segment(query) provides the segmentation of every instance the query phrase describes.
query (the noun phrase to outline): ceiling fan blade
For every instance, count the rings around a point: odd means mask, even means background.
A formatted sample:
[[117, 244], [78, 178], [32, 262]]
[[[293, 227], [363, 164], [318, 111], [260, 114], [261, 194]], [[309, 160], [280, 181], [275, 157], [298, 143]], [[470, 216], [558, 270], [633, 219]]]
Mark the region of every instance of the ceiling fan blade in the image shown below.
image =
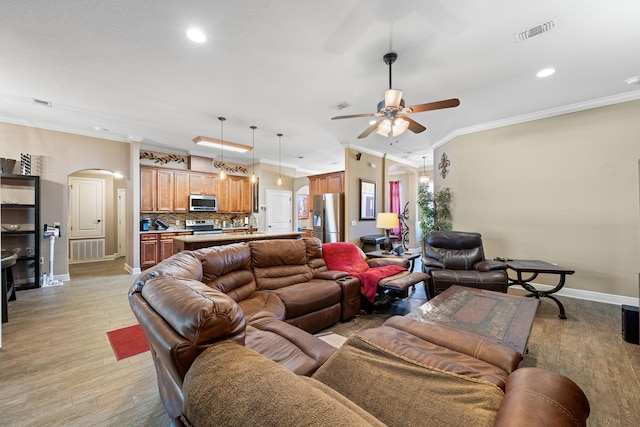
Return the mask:
[[361, 139], [368, 137], [366, 136], [368, 136], [374, 131], [376, 130], [379, 124], [385, 118], [381, 118], [371, 125], [356, 138]]
[[339, 119], [357, 118], [362, 117], [370, 117], [374, 115], [375, 114], [369, 113], [367, 114], [357, 114], [353, 115], [337, 116], [331, 118], [332, 120]]
[[455, 98], [453, 99], [449, 99], [430, 103], [420, 104], [408, 107], [411, 111], [407, 111], [407, 113], [414, 113], [433, 110], [456, 107], [460, 105], [459, 99]]
[[407, 116], [402, 116], [403, 119], [408, 121], [409, 123], [408, 129], [412, 131], [414, 133], [420, 133], [426, 130], [426, 127], [415, 121]]

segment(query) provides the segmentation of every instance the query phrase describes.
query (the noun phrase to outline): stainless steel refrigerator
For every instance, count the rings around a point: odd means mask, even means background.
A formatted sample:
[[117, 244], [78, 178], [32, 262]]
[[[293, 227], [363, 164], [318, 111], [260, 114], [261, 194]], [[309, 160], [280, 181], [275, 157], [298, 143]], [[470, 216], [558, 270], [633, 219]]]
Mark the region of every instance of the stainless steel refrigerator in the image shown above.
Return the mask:
[[344, 220], [344, 193], [328, 193], [315, 195], [313, 201], [313, 226], [314, 236], [320, 239], [323, 243], [328, 242], [339, 242], [344, 241], [344, 231], [345, 227]]

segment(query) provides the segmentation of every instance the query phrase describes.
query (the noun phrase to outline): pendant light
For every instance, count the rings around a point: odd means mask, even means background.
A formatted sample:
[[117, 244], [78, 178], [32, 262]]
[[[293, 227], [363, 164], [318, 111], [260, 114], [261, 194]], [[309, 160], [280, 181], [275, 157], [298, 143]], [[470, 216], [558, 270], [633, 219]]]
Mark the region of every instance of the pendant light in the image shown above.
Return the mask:
[[224, 153], [224, 146], [223, 129], [224, 121], [227, 119], [224, 117], [218, 117], [219, 122], [220, 120], [221, 126], [221, 155], [220, 168], [219, 179], [223, 180], [226, 178], [226, 174], [224, 171], [224, 161], [223, 157]]
[[253, 125], [249, 127], [252, 129], [253, 134], [253, 138], [252, 159], [252, 174], [250, 180], [251, 183], [254, 184], [257, 182], [257, 178], [255, 174], [255, 131], [257, 128], [257, 126]]
[[277, 187], [278, 186], [282, 186], [283, 185], [283, 181], [281, 171], [281, 139], [283, 135], [284, 134], [278, 133], [277, 135], [279, 138], [279, 176], [276, 182]]
[[426, 156], [423, 156], [423, 170], [421, 174], [420, 172], [419, 181], [420, 185], [428, 185], [429, 181], [429, 176], [427, 175], [426, 168]]

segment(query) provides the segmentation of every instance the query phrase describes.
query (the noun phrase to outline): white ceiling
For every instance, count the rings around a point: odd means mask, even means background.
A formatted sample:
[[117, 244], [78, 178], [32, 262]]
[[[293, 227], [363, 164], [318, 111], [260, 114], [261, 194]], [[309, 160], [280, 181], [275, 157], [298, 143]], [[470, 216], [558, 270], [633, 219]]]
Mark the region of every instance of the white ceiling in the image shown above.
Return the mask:
[[[225, 116], [224, 140], [252, 145], [251, 125], [257, 125], [255, 159], [278, 164], [278, 132], [282, 132], [282, 165], [295, 167], [301, 175], [344, 169], [343, 145], [369, 152], [385, 153], [421, 167], [425, 155], [430, 164], [433, 145], [457, 134], [515, 120], [592, 105], [640, 98], [640, 85], [625, 85], [625, 79], [640, 74], [640, 0], [545, 0], [518, 2], [511, 0], [403, 0], [322, 0], [227, 1], [123, 0], [1, 0], [0, 11], [0, 120], [123, 141], [140, 140], [144, 149], [218, 157], [219, 151], [196, 147], [191, 141], [198, 134], [220, 139], [219, 116]], [[462, 101], [458, 108], [412, 114], [412, 118], [428, 128], [421, 134], [406, 133], [397, 138], [384, 138], [374, 133], [362, 141], [356, 138], [368, 125], [368, 118], [330, 121], [334, 115], [373, 113], [388, 86], [388, 69], [381, 57], [391, 49], [399, 54], [393, 69], [393, 87], [403, 90], [407, 106], [456, 97]], [[556, 17], [558, 26], [552, 31], [516, 44], [514, 34]], [[205, 44], [194, 44], [184, 34], [191, 27], [198, 27], [209, 37]], [[224, 160], [249, 164], [253, 156], [225, 153]], [[538, 79], [535, 72], [550, 65], [558, 70], [552, 77]], [[33, 98], [51, 102], [51, 108], [34, 104]], [[350, 105], [340, 111], [339, 103]]]

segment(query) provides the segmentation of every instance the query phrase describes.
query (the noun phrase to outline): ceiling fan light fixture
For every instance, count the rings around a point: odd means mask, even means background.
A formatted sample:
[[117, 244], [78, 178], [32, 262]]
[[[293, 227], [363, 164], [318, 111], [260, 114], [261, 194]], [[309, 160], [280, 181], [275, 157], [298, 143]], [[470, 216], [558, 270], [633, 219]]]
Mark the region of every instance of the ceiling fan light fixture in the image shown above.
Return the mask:
[[403, 93], [401, 90], [387, 89], [384, 95], [385, 107], [392, 107], [396, 109], [400, 107], [401, 102]]
[[406, 131], [409, 125], [408, 121], [400, 117], [397, 117], [393, 122], [392, 130], [392, 134], [394, 137], [400, 135]]
[[377, 133], [382, 136], [387, 137], [391, 131], [392, 129], [392, 123], [390, 119], [386, 118], [380, 122], [377, 128], [376, 134]]

